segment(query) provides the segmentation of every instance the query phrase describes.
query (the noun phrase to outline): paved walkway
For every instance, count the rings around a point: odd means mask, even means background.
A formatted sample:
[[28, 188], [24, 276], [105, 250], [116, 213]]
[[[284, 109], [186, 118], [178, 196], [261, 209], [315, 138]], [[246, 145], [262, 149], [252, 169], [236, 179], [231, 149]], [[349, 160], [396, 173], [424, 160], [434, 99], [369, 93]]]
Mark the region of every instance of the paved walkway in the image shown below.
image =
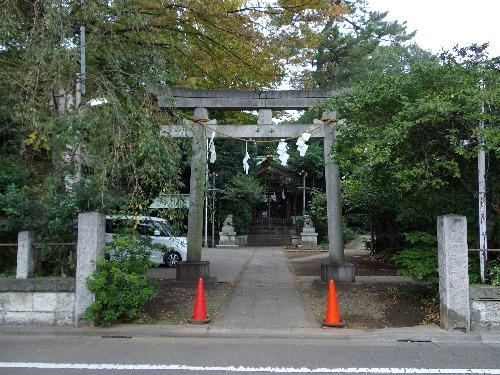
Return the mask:
[[[256, 248], [244, 247], [232, 249], [222, 248], [203, 248], [202, 253], [202, 260], [210, 261], [210, 275], [216, 277], [219, 282], [235, 283], [243, 268], [250, 258]], [[148, 272], [148, 276], [155, 278], [170, 279], [175, 279], [176, 275], [176, 269], [163, 266], [151, 268]]]
[[233, 328], [310, 328], [317, 327], [313, 317], [305, 310], [293, 277], [290, 271], [285, 257], [280, 248], [268, 248], [260, 247], [254, 249], [250, 260], [244, 268], [235, 288], [232, 300], [221, 318], [215, 325], [216, 327]]

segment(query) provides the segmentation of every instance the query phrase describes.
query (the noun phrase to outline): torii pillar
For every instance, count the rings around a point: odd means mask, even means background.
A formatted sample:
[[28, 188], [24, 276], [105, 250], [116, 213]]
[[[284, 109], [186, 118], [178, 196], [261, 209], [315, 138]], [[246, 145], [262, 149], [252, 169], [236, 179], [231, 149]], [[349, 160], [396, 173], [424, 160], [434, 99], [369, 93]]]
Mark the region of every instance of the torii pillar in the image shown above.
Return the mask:
[[341, 282], [355, 282], [354, 269], [354, 265], [350, 263], [345, 263], [342, 222], [342, 216], [341, 193], [339, 168], [334, 159], [332, 152], [332, 147], [336, 137], [336, 131], [335, 127], [337, 122], [336, 112], [324, 112], [321, 121], [324, 125], [324, 149], [325, 171], [325, 177], [327, 204], [328, 235], [329, 247], [329, 256], [328, 261], [321, 264], [321, 281], [325, 282], [331, 279]]
[[187, 261], [178, 263], [176, 271], [176, 281], [189, 283], [196, 282], [199, 277], [203, 277], [206, 282], [215, 283], [217, 280], [209, 275], [209, 261], [201, 261], [203, 224], [204, 214], [205, 174], [206, 162], [206, 133], [203, 124], [208, 122], [208, 109], [199, 107], [194, 109], [194, 121], [191, 123], [193, 132], [192, 141], [192, 151], [189, 200], [188, 226], [187, 241]]

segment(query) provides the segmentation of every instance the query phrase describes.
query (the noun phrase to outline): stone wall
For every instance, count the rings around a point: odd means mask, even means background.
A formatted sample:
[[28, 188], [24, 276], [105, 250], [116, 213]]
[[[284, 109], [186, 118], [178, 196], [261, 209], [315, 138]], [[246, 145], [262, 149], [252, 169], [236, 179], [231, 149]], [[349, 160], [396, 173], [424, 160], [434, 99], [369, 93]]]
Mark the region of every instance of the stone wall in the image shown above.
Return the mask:
[[74, 325], [75, 290], [75, 278], [36, 278], [28, 279], [0, 278], [0, 325], [27, 325], [31, 324], [36, 325]]
[[471, 326], [471, 330], [496, 330], [500, 329], [500, 286], [482, 285], [470, 285], [470, 296]]

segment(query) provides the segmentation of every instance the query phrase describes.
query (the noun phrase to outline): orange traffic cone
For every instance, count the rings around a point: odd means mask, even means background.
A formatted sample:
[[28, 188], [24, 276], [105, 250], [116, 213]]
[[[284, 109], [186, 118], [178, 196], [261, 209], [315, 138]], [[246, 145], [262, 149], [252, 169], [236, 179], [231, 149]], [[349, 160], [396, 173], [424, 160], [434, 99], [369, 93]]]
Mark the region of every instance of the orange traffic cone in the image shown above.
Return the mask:
[[324, 320], [322, 322], [322, 327], [330, 327], [341, 328], [345, 327], [345, 323], [340, 317], [336, 294], [335, 283], [333, 279], [329, 279], [329, 287], [328, 291], [326, 312]]
[[203, 278], [200, 277], [198, 280], [197, 292], [196, 294], [193, 313], [192, 318], [188, 319], [188, 323], [195, 324], [207, 324], [211, 322], [211, 319], [207, 315], [205, 300], [204, 285]]

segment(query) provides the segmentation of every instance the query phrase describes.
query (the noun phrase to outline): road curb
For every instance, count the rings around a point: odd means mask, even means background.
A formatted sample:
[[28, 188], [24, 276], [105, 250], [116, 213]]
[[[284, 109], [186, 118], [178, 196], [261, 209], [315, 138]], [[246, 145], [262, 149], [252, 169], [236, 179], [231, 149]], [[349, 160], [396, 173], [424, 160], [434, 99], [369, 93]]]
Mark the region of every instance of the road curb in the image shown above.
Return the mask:
[[104, 328], [44, 327], [4, 326], [0, 327], [0, 336], [53, 336], [121, 338], [144, 337], [154, 337], [158, 338], [167, 337], [202, 338], [239, 338], [282, 339], [319, 339], [345, 341], [366, 341], [424, 343], [477, 343], [500, 344], [500, 333], [467, 332], [469, 333], [442, 331], [438, 326], [422, 326], [406, 328], [389, 328], [374, 330], [365, 330], [351, 329], [333, 330], [318, 328], [255, 329], [233, 329], [208, 326], [151, 325], [140, 325], [125, 324]]

